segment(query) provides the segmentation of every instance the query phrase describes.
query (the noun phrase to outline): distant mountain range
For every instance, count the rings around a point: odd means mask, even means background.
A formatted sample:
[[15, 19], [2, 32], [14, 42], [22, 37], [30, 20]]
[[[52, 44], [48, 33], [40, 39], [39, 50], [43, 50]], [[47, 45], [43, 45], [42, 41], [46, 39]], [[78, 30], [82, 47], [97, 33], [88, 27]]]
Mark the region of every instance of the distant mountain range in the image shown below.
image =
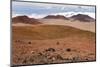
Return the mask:
[[61, 19], [70, 20], [68, 18], [62, 15], [49, 15], [43, 18], [46, 19]]
[[95, 19], [87, 15], [81, 14], [76, 14], [78, 15], [74, 15], [70, 17], [66, 17], [62, 15], [49, 15], [43, 18], [44, 19], [61, 19], [70, 20], [74, 20], [75, 21], [76, 20], [86, 22], [95, 22]]
[[74, 15], [70, 17], [71, 19], [80, 21], [87, 22], [95, 22], [95, 19], [87, 15], [81, 14], [76, 14], [78, 15]]
[[40, 22], [36, 19], [32, 18], [28, 18], [30, 17], [23, 15], [25, 16], [17, 16], [13, 18], [12, 17], [12, 22], [15, 23], [19, 23], [32, 24], [40, 24], [42, 22]]
[[[76, 14], [78, 15], [74, 15], [70, 17], [66, 17], [62, 15], [49, 15], [41, 19], [58, 19], [71, 20], [76, 21], [76, 20], [84, 22], [95, 22], [95, 19], [87, 15], [81, 14]], [[25, 16], [17, 16], [12, 18], [12, 22], [15, 23], [19, 23], [32, 24], [41, 24], [40, 20], [39, 22], [38, 19], [30, 18], [29, 17], [24, 15]]]

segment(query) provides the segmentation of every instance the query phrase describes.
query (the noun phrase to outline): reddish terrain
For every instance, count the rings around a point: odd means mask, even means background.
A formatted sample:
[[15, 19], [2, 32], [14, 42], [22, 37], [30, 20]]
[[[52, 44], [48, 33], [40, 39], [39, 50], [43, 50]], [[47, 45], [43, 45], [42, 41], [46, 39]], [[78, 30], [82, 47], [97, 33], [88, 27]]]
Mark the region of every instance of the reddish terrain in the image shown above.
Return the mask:
[[94, 61], [96, 60], [95, 55], [95, 33], [87, 31], [83, 31], [75, 28], [66, 26], [52, 25], [39, 25], [31, 27], [29, 26], [13, 26], [13, 44], [12, 48], [13, 52], [13, 64], [15, 65], [32, 64], [44, 64], [57, 63], [68, 62], [72, 62], [89, 61]]
[[[56, 15], [58, 16], [46, 16], [46, 17], [42, 19], [38, 19], [30, 18], [26, 16], [18, 16], [13, 18], [12, 21], [12, 56], [13, 65], [19, 65], [36, 64], [44, 64], [59, 63], [72, 62], [95, 61], [96, 59], [96, 42], [95, 24], [94, 19], [86, 15], [84, 15], [78, 14], [80, 15], [76, 15], [69, 18], [63, 17], [65, 16]], [[71, 20], [74, 19], [74, 21]]]

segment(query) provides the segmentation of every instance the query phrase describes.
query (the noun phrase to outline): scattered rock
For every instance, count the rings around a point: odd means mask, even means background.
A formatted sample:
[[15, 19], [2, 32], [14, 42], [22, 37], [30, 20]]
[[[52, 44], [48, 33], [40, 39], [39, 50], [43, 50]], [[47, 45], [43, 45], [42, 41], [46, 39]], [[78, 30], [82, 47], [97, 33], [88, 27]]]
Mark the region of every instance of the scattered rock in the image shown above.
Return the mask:
[[31, 54], [34, 54], [35, 52], [36, 51], [31, 51]]
[[51, 59], [53, 61], [55, 61], [57, 59], [53, 56], [48, 59]]
[[59, 45], [61, 43], [58, 42], [55, 44]]
[[42, 55], [44, 55], [40, 52], [37, 54]]
[[54, 61], [59, 60], [63, 60], [63, 57], [60, 55], [59, 54], [51, 56], [47, 59]]
[[28, 44], [31, 44], [31, 42], [28, 42]]
[[53, 48], [49, 48], [44, 51], [48, 51], [55, 52], [55, 49]]
[[55, 56], [57, 57], [57, 59], [63, 60], [63, 57], [60, 55]]
[[22, 62], [22, 63], [26, 63], [27, 61], [25, 58]]
[[15, 42], [22, 42], [19, 40], [15, 40]]
[[69, 48], [67, 48], [66, 51], [69, 52], [72, 50]]

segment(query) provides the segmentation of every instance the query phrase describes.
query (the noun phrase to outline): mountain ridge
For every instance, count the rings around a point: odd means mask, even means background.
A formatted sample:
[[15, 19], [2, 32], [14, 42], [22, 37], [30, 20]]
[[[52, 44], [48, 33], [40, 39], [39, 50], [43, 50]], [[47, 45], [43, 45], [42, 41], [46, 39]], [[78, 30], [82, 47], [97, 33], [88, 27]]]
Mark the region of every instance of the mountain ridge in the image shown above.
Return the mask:
[[37, 20], [38, 19], [30, 18], [28, 16], [24, 15], [22, 16], [17, 16], [12, 18], [12, 22], [15, 23], [19, 23], [32, 24], [39, 24], [42, 23]]

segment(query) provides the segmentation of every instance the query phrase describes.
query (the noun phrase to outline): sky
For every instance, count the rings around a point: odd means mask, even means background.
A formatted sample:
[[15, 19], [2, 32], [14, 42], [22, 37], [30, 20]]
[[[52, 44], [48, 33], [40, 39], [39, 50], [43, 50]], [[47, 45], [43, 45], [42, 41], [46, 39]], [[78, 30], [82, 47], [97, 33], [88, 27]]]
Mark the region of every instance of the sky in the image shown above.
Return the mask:
[[94, 18], [95, 18], [95, 7], [93, 6], [84, 6], [74, 5], [70, 5], [56, 4], [51, 4], [41, 3], [27, 2], [17, 2], [13, 1], [12, 4], [12, 15], [13, 17], [19, 15], [28, 15], [30, 17], [40, 18], [44, 17], [48, 15], [56, 15], [60, 14], [58, 15], [70, 16], [74, 14], [82, 13], [83, 14], [87, 14]]

